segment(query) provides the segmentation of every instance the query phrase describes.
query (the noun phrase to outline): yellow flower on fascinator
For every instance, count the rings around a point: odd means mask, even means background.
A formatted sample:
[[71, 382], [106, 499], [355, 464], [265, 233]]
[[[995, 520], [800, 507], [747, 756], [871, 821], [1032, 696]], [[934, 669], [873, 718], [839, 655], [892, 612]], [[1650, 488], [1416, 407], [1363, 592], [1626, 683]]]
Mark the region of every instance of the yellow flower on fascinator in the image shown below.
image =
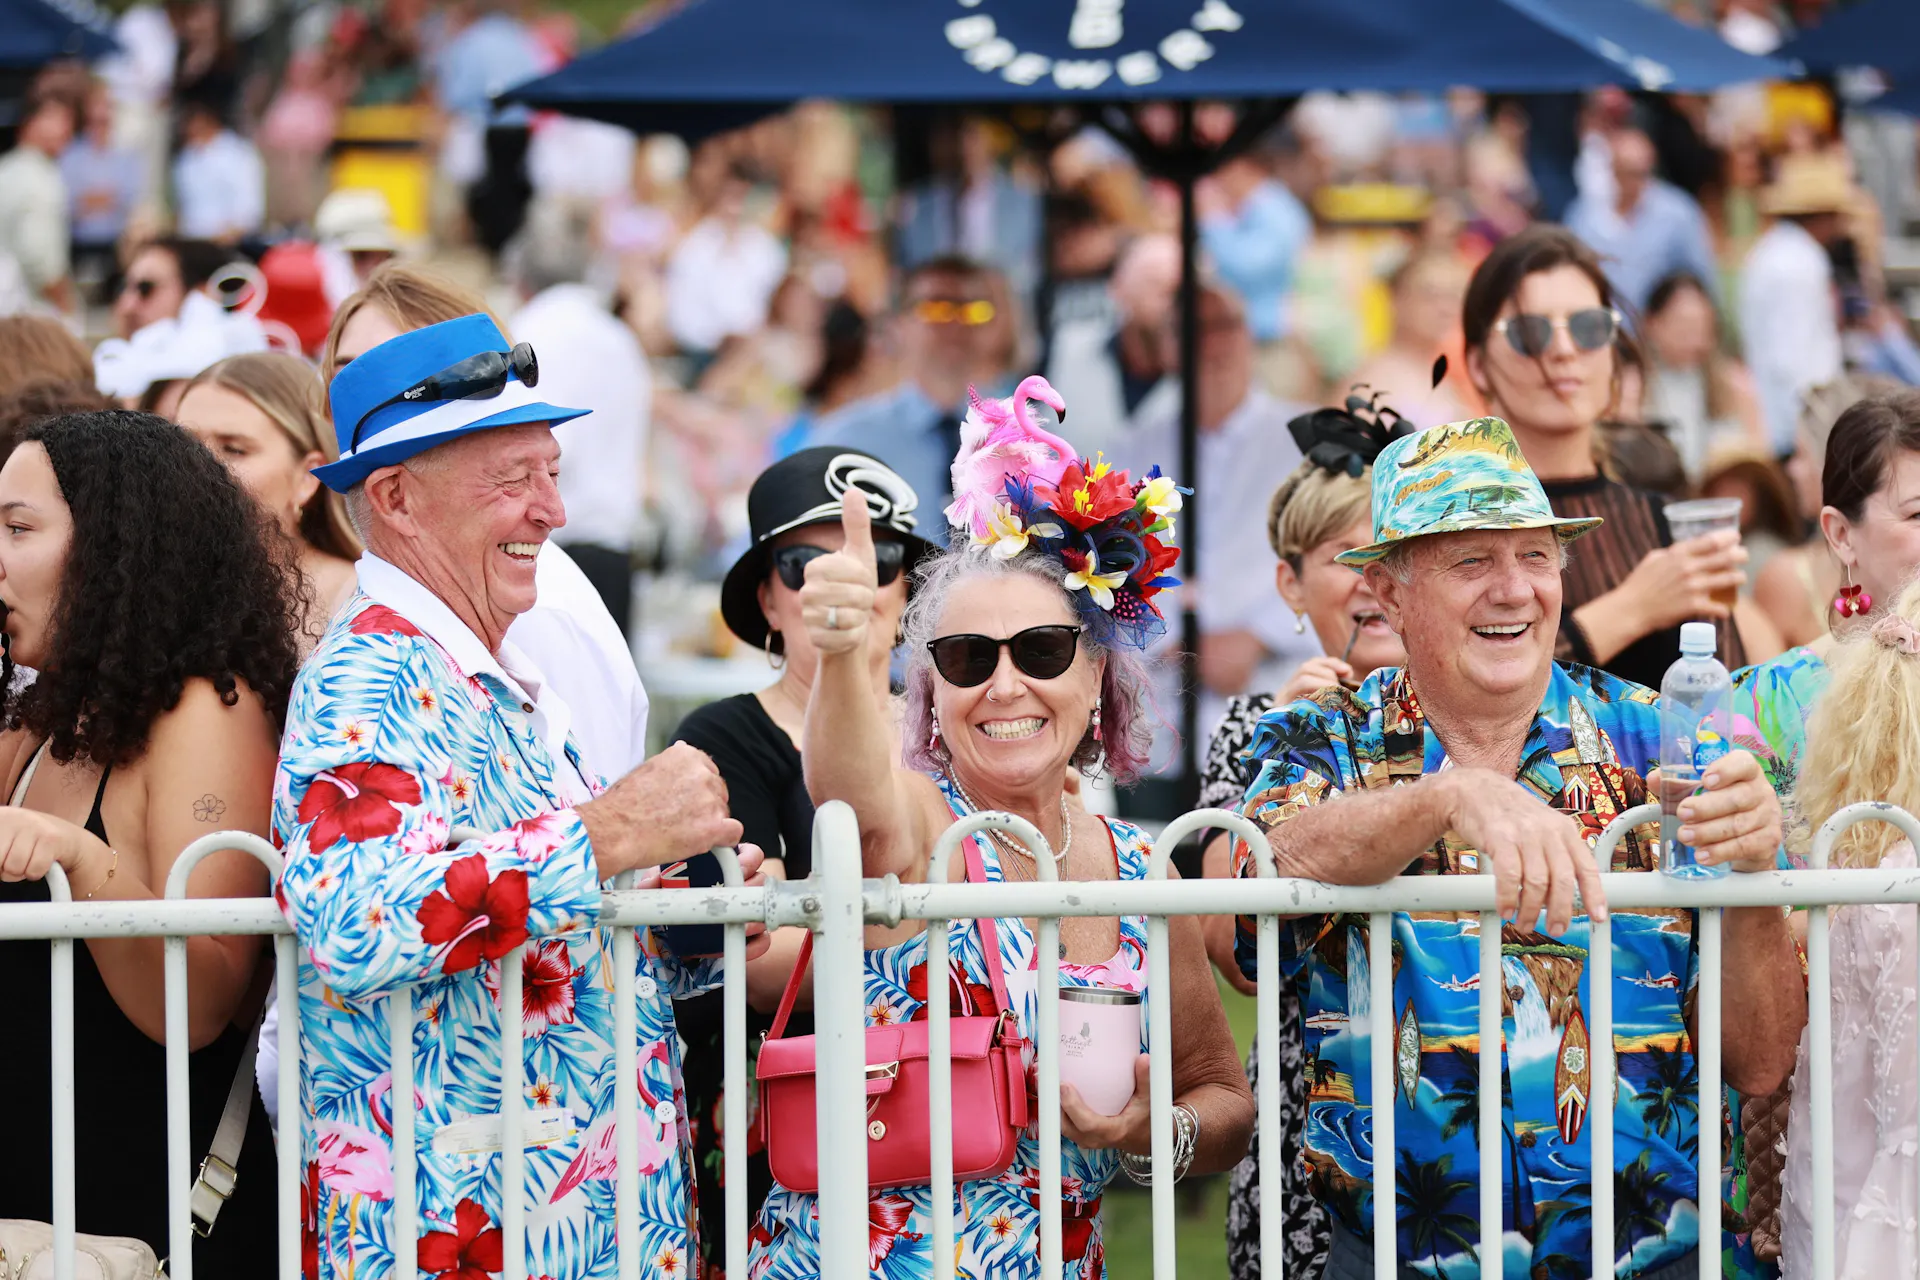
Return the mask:
[[1895, 649], [1908, 656], [1920, 655], [1920, 632], [1905, 617], [1891, 612], [1873, 624], [1870, 633], [1875, 642], [1887, 648]]
[[1111, 611], [1114, 606], [1114, 592], [1126, 582], [1126, 572], [1107, 574], [1101, 574], [1096, 552], [1068, 550], [1061, 554], [1069, 569], [1063, 580], [1069, 590], [1085, 590], [1100, 608]]
[[996, 559], [1011, 560], [1026, 549], [1031, 536], [1055, 538], [1061, 537], [1063, 532], [1058, 525], [1047, 522], [1037, 523], [1030, 528], [1025, 526], [1006, 500], [1002, 499], [995, 503], [988, 514], [986, 532], [973, 534], [973, 543], [991, 548], [990, 552]]
[[1178, 488], [1170, 477], [1160, 475], [1148, 479], [1142, 488], [1138, 500], [1146, 510], [1166, 520], [1169, 532], [1173, 527], [1172, 516], [1182, 510], [1183, 500]]

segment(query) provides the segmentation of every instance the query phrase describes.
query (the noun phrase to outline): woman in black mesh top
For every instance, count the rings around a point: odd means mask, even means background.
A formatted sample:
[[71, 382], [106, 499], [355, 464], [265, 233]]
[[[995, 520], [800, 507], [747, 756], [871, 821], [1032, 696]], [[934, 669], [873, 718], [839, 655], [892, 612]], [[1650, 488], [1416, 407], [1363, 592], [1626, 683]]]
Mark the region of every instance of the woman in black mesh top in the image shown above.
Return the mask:
[[1715, 600], [1741, 587], [1746, 554], [1734, 532], [1722, 532], [1674, 544], [1664, 513], [1666, 498], [1616, 482], [1601, 472], [1596, 445], [1596, 423], [1607, 414], [1617, 393], [1622, 319], [1615, 296], [1594, 253], [1562, 227], [1541, 224], [1506, 239], [1482, 262], [1470, 283], [1462, 312], [1468, 372], [1494, 414], [1507, 420], [1558, 516], [1600, 516], [1606, 522], [1578, 545], [1567, 568], [1557, 659], [1603, 668], [1616, 676], [1657, 689], [1665, 670], [1678, 657], [1678, 628], [1686, 620], [1711, 620], [1721, 625], [1721, 660], [1731, 669], [1752, 661], [1728, 606]]

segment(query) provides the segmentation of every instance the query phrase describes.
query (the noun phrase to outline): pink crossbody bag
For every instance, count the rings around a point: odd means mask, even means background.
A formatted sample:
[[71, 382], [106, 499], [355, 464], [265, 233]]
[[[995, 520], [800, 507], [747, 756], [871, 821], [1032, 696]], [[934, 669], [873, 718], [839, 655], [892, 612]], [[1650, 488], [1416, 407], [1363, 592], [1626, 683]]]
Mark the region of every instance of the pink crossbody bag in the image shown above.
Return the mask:
[[[951, 1087], [954, 1177], [956, 1182], [996, 1177], [1010, 1166], [1029, 1115], [1023, 1040], [1007, 994], [994, 921], [980, 918], [976, 922], [989, 974], [994, 1008], [985, 1015], [951, 1017]], [[927, 1021], [914, 1021], [865, 1029], [868, 1181], [872, 1189], [931, 1183], [931, 1121]], [[786, 1189], [815, 1194], [821, 1184], [816, 1129], [815, 1037], [783, 1037], [813, 949], [809, 933], [758, 1058], [759, 1123], [772, 1174]], [[984, 881], [978, 850], [968, 843], [967, 878]], [[928, 973], [929, 999], [936, 998], [935, 975]]]

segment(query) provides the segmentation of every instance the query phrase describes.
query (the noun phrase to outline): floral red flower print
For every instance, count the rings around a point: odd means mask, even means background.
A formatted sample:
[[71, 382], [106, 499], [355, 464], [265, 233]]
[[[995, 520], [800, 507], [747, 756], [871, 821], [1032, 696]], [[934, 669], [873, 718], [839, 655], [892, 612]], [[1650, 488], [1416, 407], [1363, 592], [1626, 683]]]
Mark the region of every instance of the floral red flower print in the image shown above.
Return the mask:
[[493, 1226], [485, 1210], [472, 1199], [462, 1199], [456, 1209], [456, 1230], [452, 1232], [429, 1232], [422, 1235], [418, 1243], [417, 1260], [420, 1269], [433, 1275], [436, 1280], [489, 1280], [489, 1275], [504, 1270], [502, 1231]]
[[418, 778], [402, 768], [378, 762], [344, 764], [317, 774], [302, 799], [298, 811], [299, 821], [312, 824], [308, 838], [309, 852], [325, 852], [343, 838], [355, 843], [393, 834], [401, 825], [401, 806], [421, 804], [422, 792]]
[[879, 1268], [902, 1237], [912, 1242], [922, 1238], [919, 1233], [907, 1232], [905, 1228], [913, 1213], [913, 1203], [904, 1196], [890, 1194], [876, 1196], [871, 1199], [869, 1216], [870, 1268]]
[[300, 1197], [302, 1248], [302, 1276], [307, 1280], [317, 1280], [319, 1268], [318, 1206], [320, 1193], [318, 1161], [310, 1161], [301, 1180]]
[[395, 634], [419, 637], [423, 635], [412, 623], [392, 609], [384, 605], [373, 604], [356, 615], [350, 626], [350, 631], [357, 635], [382, 634]]
[[[573, 966], [569, 947], [564, 940], [548, 939], [525, 951], [522, 960], [523, 984], [522, 1006], [524, 1034], [531, 1037], [543, 1034], [554, 1024], [571, 1024], [575, 1018], [576, 991], [573, 982], [584, 973], [584, 966]], [[499, 965], [489, 967], [484, 980], [497, 1005], [500, 998]]]
[[526, 921], [529, 909], [528, 880], [525, 871], [509, 870], [489, 879], [486, 858], [477, 854], [456, 860], [447, 870], [442, 888], [427, 896], [418, 913], [423, 941], [436, 946], [448, 945], [442, 972], [452, 974], [500, 958], [527, 939]]
[[514, 823], [511, 827], [488, 837], [482, 846], [487, 852], [500, 853], [514, 852], [529, 862], [542, 862], [563, 845], [566, 838], [566, 828], [561, 814], [556, 811], [546, 811]]

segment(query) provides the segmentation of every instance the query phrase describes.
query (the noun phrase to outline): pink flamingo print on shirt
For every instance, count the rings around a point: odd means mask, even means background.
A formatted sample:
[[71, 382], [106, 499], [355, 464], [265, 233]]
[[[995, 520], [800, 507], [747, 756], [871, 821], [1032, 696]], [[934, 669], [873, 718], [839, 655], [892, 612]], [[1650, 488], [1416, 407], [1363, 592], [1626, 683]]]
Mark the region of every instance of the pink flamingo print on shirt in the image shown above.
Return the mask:
[[[610, 1109], [590, 1126], [579, 1152], [562, 1175], [550, 1197], [549, 1204], [557, 1203], [587, 1180], [610, 1181], [615, 1177], [617, 1157], [617, 1137], [616, 1110]], [[638, 1175], [643, 1176], [653, 1174], [663, 1167], [673, 1146], [671, 1141], [664, 1142], [654, 1112], [658, 1104], [644, 1081], [644, 1069], [649, 1061], [667, 1062], [665, 1042], [657, 1041], [643, 1049], [636, 1084], [641, 1105], [638, 1117]]]
[[983, 538], [996, 502], [1003, 498], [1007, 477], [1025, 474], [1037, 484], [1058, 485], [1066, 468], [1077, 456], [1069, 442], [1035, 424], [1028, 409], [1030, 401], [1051, 406], [1064, 419], [1065, 401], [1043, 376], [1033, 375], [1023, 380], [1007, 400], [983, 400], [970, 390], [970, 408], [962, 425], [960, 450], [952, 466], [953, 503], [944, 512], [951, 526], [969, 528]]

